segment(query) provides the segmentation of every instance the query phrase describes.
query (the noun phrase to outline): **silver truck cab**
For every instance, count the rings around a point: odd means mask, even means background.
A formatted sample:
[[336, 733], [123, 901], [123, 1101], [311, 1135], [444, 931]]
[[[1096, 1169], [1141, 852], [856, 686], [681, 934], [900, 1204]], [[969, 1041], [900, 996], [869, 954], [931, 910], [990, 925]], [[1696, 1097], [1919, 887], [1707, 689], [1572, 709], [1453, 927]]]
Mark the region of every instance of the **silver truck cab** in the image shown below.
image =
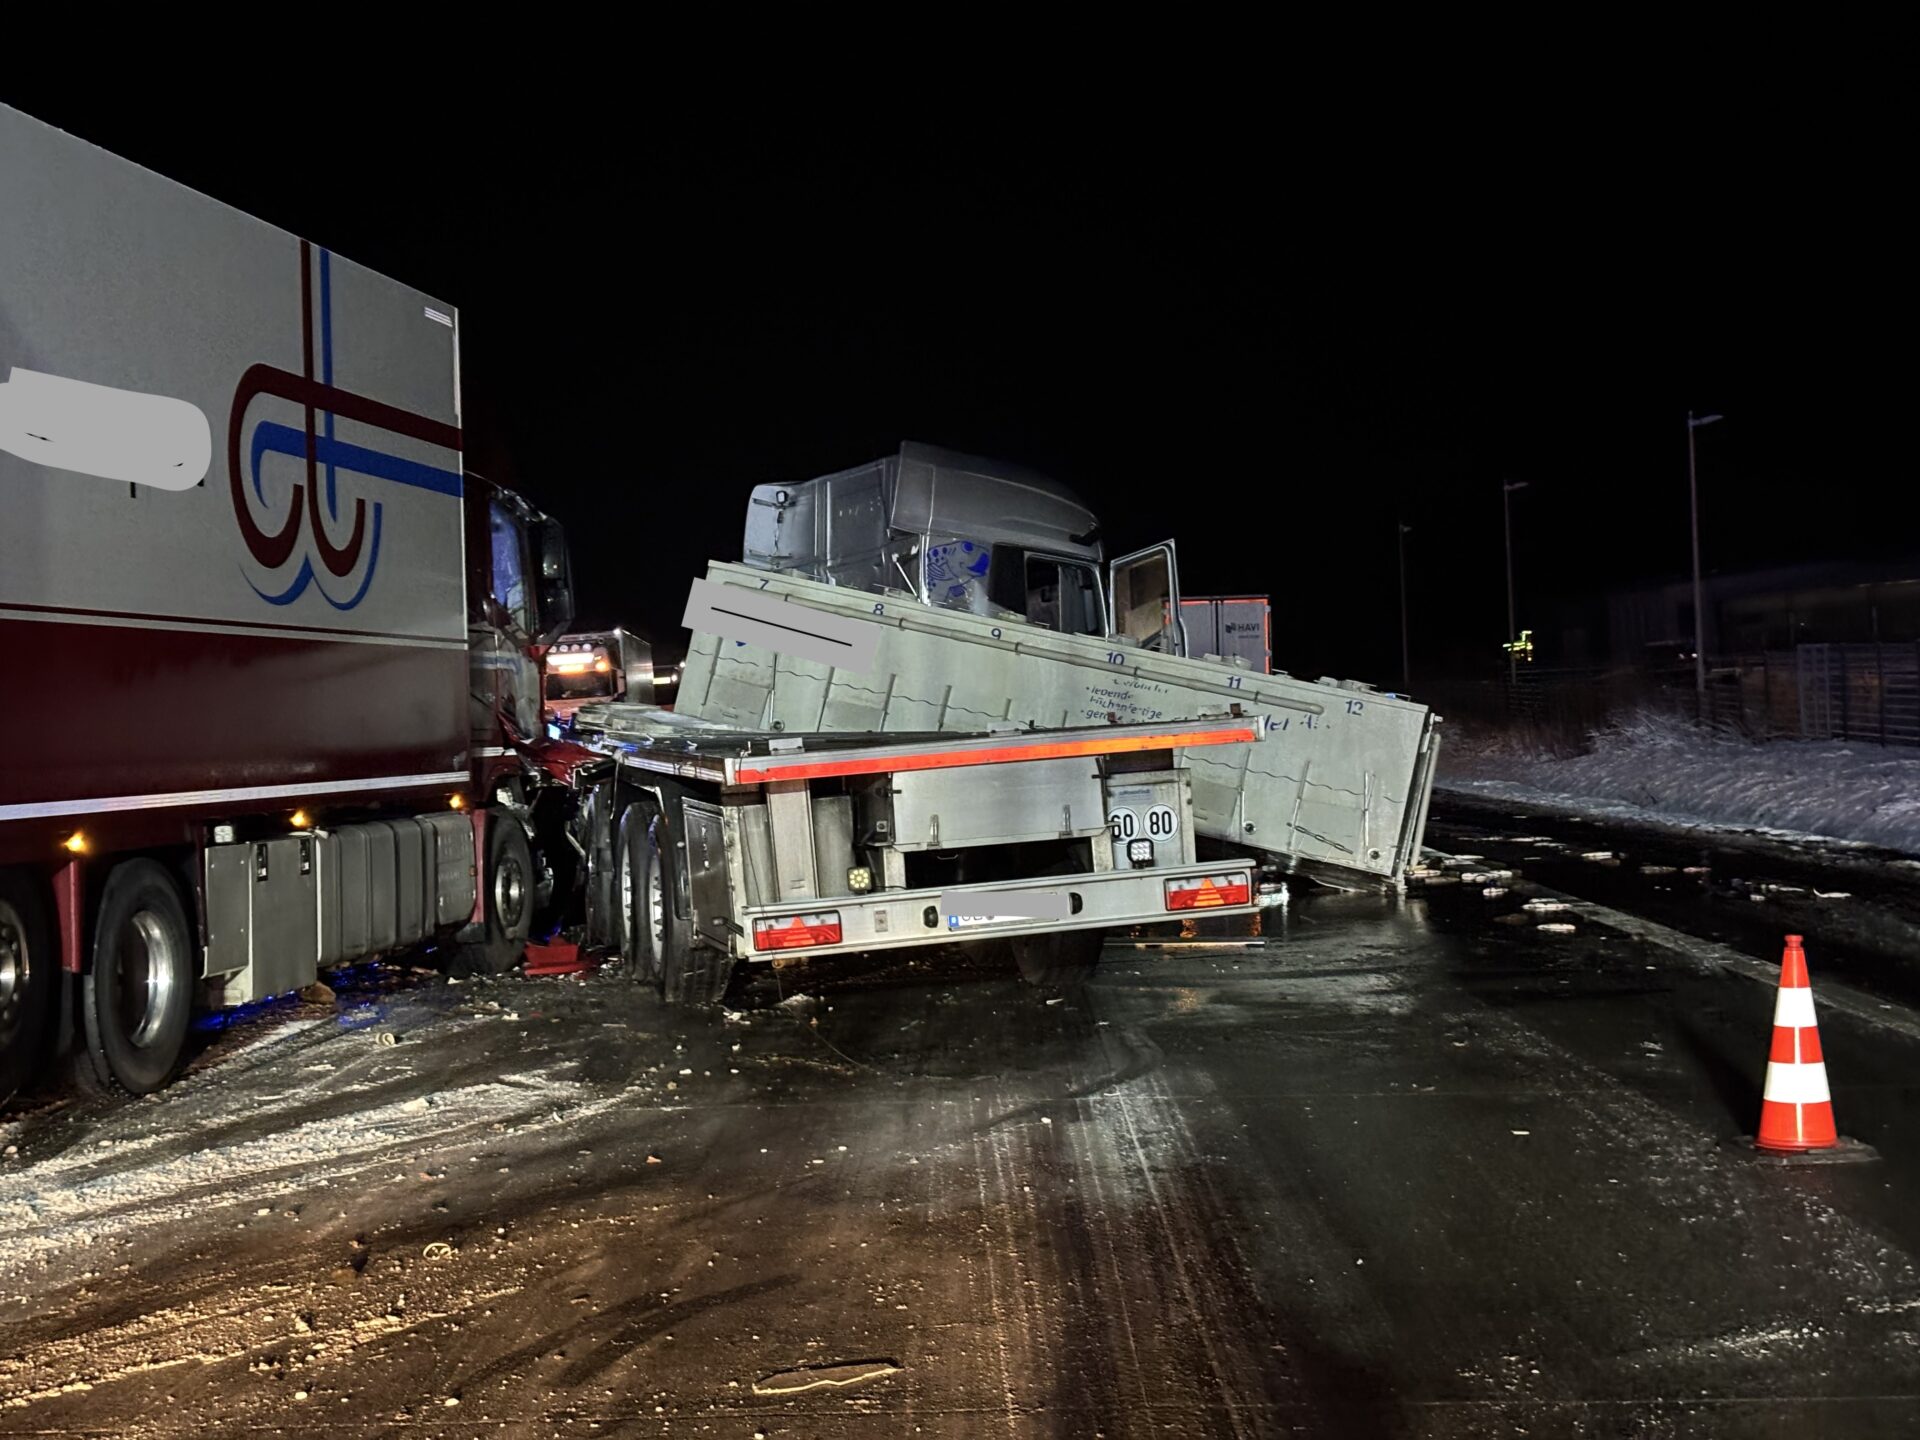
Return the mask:
[[1063, 634], [1127, 638], [1143, 649], [1186, 655], [1172, 540], [1105, 562], [1097, 516], [1071, 491], [1057, 481], [1013, 465], [907, 441], [896, 455], [799, 484], [756, 486], [749, 507], [743, 546], [746, 564], [876, 593], [909, 596], [924, 604], [1035, 624]]

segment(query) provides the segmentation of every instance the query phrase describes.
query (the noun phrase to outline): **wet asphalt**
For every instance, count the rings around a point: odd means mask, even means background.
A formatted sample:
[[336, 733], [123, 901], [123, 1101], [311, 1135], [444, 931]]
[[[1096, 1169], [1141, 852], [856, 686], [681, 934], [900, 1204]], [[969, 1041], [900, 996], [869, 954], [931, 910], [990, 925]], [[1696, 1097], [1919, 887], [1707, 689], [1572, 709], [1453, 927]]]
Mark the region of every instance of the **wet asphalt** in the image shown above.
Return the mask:
[[[1064, 992], [1025, 988], [991, 953], [813, 965], [744, 988], [729, 1011], [665, 1012], [619, 973], [458, 986], [397, 967], [361, 966], [331, 1004], [279, 1004], [208, 1034], [191, 1073], [160, 1098], [107, 1105], [41, 1096], [1, 1122], [0, 1433], [841, 1436], [1895, 1435], [1920, 1428], [1920, 1138], [1913, 1127], [1920, 1021], [1864, 942], [1821, 1022], [1841, 1128], [1878, 1158], [1817, 1168], [1763, 1163], [1738, 1142], [1757, 1116], [1773, 995], [1705, 949], [1625, 934], [1583, 908], [1571, 936], [1542, 933], [1519, 901], [1458, 885], [1402, 900], [1300, 891], [1251, 944], [1110, 945], [1091, 984]], [[1843, 902], [1711, 899], [1750, 875], [1642, 876], [1637, 850], [1664, 837], [1616, 835], [1617, 867], [1563, 857], [1526, 863], [1526, 876], [1760, 957], [1777, 952], [1773, 907]], [[1510, 838], [1566, 827], [1448, 808], [1433, 838], [1547, 856]], [[1794, 884], [1787, 853], [1750, 874]]]

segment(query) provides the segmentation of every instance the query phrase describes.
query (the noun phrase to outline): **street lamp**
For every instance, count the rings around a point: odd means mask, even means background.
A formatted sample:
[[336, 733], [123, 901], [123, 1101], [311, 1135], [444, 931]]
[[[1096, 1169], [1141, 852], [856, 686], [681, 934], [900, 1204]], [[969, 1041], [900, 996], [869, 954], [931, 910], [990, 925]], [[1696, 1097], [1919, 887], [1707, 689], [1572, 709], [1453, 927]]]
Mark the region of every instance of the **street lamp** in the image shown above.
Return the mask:
[[[1527, 488], [1529, 482], [1503, 482], [1503, 507], [1505, 523], [1507, 601], [1507, 640], [1511, 643], [1517, 636], [1515, 604], [1510, 496], [1514, 491]], [[1510, 686], [1517, 678], [1517, 650], [1508, 644]]]
[[1700, 549], [1699, 508], [1694, 433], [1699, 428], [1719, 421], [1725, 417], [1717, 413], [1698, 417], [1688, 411], [1690, 508], [1691, 512], [1692, 561], [1697, 716], [1704, 717], [1706, 700], [1706, 668], [1704, 656], [1704, 604]]

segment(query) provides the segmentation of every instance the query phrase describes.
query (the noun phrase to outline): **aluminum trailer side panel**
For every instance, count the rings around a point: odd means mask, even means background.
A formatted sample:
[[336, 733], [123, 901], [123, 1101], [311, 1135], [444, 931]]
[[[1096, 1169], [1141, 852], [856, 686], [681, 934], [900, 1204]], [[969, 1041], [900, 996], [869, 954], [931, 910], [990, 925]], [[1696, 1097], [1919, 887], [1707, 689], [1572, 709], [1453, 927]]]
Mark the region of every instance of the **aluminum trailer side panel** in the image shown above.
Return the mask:
[[1064, 636], [1026, 623], [924, 606], [907, 595], [883, 596], [726, 563], [713, 563], [709, 580], [774, 593], [797, 605], [867, 620], [880, 631], [874, 671], [858, 675], [703, 632], [692, 638], [676, 708], [681, 714], [748, 728], [832, 731], [973, 730], [1005, 719], [1055, 728], [1101, 722], [1111, 715], [1126, 723], [1199, 718], [1236, 705], [1269, 715], [1264, 743], [1181, 752], [1192, 773], [1196, 827], [1202, 835], [1320, 866], [1366, 883], [1398, 883], [1408, 856], [1416, 854], [1431, 774], [1432, 716], [1427, 707], [1396, 697], [1123, 647], [1105, 638]]
[[[0, 821], [34, 821], [56, 806], [145, 815], [211, 804], [234, 814], [299, 798], [442, 786], [466, 776], [469, 748], [456, 319], [453, 308], [0, 105], [0, 642], [14, 661], [13, 687], [31, 700], [4, 707], [7, 752], [33, 763], [0, 767]], [[163, 468], [136, 481], [85, 468], [87, 441], [127, 437], [134, 472], [196, 424], [206, 439], [199, 483]], [[143, 397], [164, 397], [166, 422], [142, 436]], [[108, 418], [63, 409], [60, 397], [97, 400]]]

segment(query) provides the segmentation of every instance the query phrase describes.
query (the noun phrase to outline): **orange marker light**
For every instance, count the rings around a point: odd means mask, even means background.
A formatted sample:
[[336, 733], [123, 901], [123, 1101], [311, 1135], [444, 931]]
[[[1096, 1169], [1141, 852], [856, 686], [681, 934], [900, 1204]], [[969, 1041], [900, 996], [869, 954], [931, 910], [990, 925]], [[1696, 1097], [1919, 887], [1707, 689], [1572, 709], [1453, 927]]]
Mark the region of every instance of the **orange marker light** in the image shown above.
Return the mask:
[[452, 809], [457, 811], [462, 810], [466, 807], [466, 798], [462, 795], [457, 793], [450, 797], [449, 804]]
[[311, 819], [304, 810], [296, 810], [290, 818], [290, 827], [296, 830], [308, 829], [311, 825]]
[[88, 853], [89, 847], [89, 841], [83, 832], [76, 831], [62, 842], [63, 848], [72, 854], [81, 855]]

